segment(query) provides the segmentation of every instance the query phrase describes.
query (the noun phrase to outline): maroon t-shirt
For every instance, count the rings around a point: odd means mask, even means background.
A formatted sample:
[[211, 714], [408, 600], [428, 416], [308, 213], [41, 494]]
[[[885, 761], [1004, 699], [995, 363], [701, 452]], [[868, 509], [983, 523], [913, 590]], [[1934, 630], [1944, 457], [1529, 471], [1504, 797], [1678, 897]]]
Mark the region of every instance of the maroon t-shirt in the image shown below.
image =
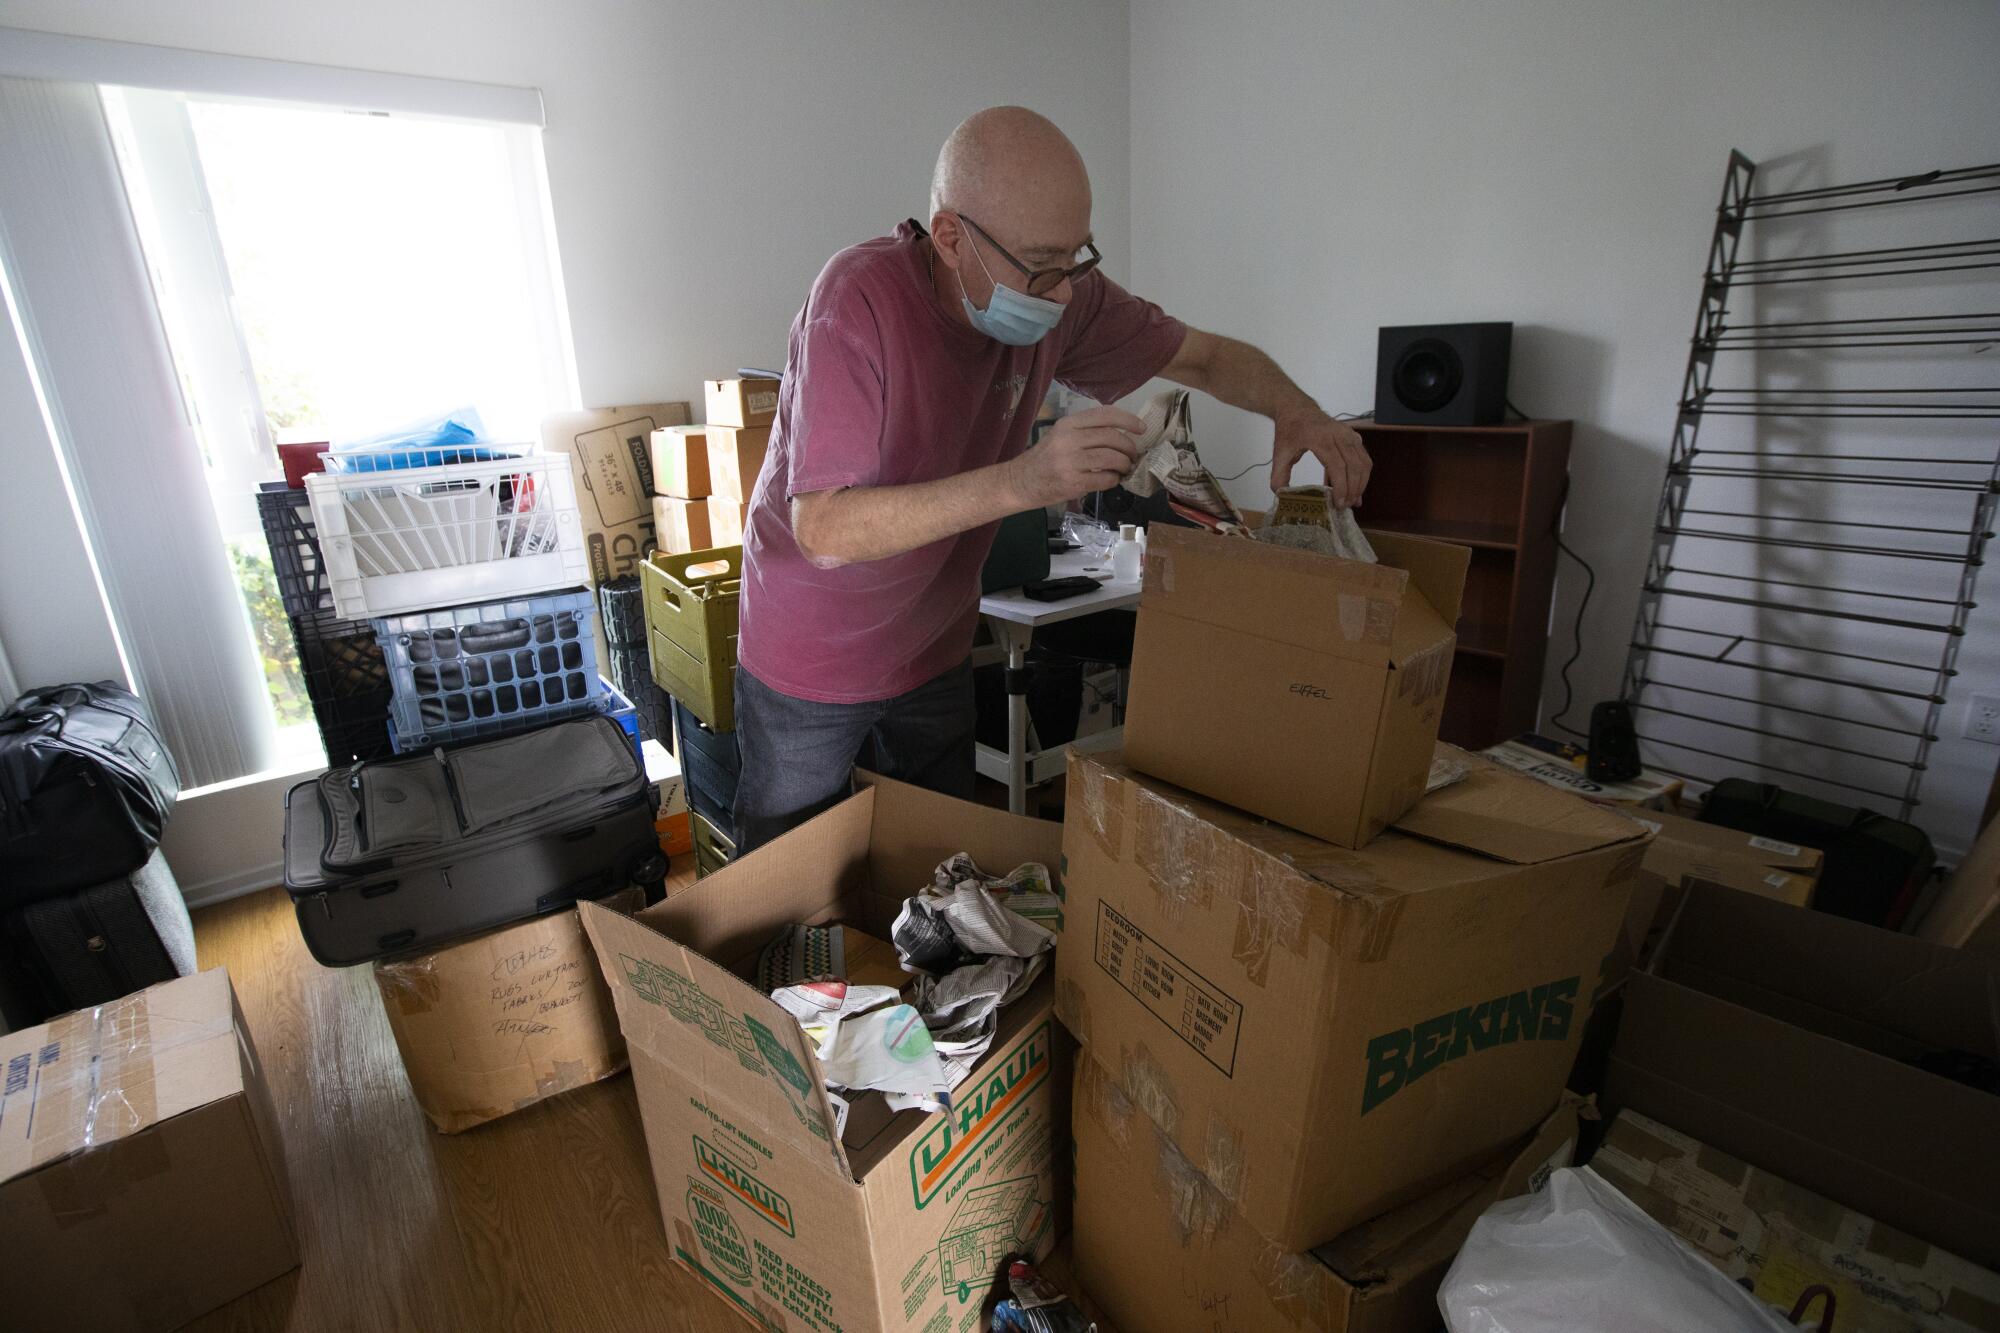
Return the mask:
[[946, 317], [931, 292], [920, 228], [907, 221], [892, 234], [845, 249], [826, 265], [792, 328], [777, 415], [746, 523], [738, 661], [765, 684], [796, 697], [835, 704], [894, 698], [958, 665], [970, 651], [983, 565], [998, 524], [984, 526], [887, 559], [824, 569], [809, 564], [793, 538], [790, 500], [796, 495], [845, 487], [894, 486], [940, 479], [1013, 458], [1027, 446], [1034, 417], [1053, 379], [1101, 403], [1117, 400], [1155, 376], [1180, 349], [1186, 327], [1095, 271], [1081, 279], [1057, 328], [1033, 347], [1006, 346]]

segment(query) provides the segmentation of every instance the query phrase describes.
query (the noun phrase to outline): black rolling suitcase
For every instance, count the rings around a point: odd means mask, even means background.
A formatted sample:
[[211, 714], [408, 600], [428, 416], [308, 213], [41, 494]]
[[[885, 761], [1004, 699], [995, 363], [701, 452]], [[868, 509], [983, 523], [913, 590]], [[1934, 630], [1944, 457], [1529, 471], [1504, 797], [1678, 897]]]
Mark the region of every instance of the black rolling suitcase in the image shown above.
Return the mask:
[[164, 857], [156, 850], [137, 871], [86, 888], [41, 898], [6, 911], [0, 922], [12, 994], [7, 1016], [13, 1028], [35, 1024], [62, 1012], [107, 1003], [161, 981], [192, 974], [196, 965], [194, 935], [185, 902]]
[[1829, 802], [1744, 779], [1727, 779], [1712, 787], [1702, 810], [1702, 820], [1751, 834], [1818, 849], [1825, 855], [1812, 906], [1819, 911], [1893, 929], [1899, 929], [1932, 873], [1936, 859], [1930, 837], [1914, 825], [1863, 809]]
[[325, 966], [345, 966], [412, 949], [432, 947], [471, 933], [548, 912], [637, 883], [656, 899], [667, 868], [657, 840], [651, 789], [627, 734], [609, 718], [593, 715], [486, 742], [334, 769], [286, 794], [285, 877], [308, 949]]

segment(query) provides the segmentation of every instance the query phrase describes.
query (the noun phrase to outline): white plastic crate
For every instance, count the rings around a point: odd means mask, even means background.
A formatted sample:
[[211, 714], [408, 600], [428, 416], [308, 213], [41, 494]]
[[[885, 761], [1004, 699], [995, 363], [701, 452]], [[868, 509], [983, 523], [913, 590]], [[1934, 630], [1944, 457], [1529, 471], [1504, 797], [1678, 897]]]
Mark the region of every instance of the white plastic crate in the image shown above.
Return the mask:
[[568, 455], [543, 453], [523, 457], [391, 471], [317, 474], [307, 477], [307, 489], [336, 612], [344, 618], [373, 618], [446, 605], [509, 598], [584, 584], [588, 577], [585, 546]]

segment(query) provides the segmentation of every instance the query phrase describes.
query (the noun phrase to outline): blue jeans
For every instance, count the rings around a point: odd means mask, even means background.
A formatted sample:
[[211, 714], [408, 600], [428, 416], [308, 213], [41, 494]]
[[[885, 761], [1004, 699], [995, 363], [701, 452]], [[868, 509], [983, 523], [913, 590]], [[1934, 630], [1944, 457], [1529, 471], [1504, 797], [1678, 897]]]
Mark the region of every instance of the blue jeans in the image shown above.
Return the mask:
[[975, 717], [972, 668], [969, 661], [901, 695], [883, 701], [836, 705], [800, 699], [777, 691], [739, 666], [735, 676], [736, 731], [741, 755], [741, 770], [733, 812], [739, 855], [799, 825], [851, 794], [851, 772], [857, 763], [885, 776], [965, 800], [973, 796]]

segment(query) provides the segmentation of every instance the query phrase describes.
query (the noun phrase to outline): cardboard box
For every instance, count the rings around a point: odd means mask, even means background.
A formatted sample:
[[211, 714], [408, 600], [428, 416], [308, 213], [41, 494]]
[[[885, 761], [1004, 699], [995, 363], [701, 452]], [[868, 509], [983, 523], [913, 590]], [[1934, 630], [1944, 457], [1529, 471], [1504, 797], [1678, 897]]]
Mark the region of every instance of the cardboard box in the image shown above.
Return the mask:
[[1382, 563], [1371, 564], [1164, 526], [1150, 535], [1133, 652], [1125, 734], [1126, 757], [1135, 768], [1346, 847], [1361, 847], [1408, 809], [1424, 791], [1451, 667], [1460, 599], [1469, 553], [1466, 548], [1375, 531], [1367, 534]]
[[1919, 939], [1965, 949], [2000, 960], [2000, 818], [1989, 824], [1959, 866], [1934, 905], [1917, 925], [1915, 932]]
[[704, 381], [706, 422], [710, 425], [742, 428], [769, 426], [776, 418], [780, 380], [768, 378], [732, 378]]
[[[572, 909], [501, 928], [435, 951], [375, 963], [374, 973], [389, 1023], [418, 1105], [441, 1133], [458, 1133], [625, 1069], [625, 1048], [597, 962]], [[634, 886], [602, 900], [608, 909], [629, 914], [643, 905], [643, 893]]]
[[[652, 498], [654, 491], [649, 440], [656, 429], [690, 422], [687, 403], [659, 403], [554, 414], [540, 423], [543, 448], [571, 455], [593, 584], [637, 573], [639, 564], [654, 545]], [[600, 632], [599, 661], [609, 661]]]
[[61, 1016], [48, 1024], [0, 1036], [0, 1275], [7, 1326], [25, 1329], [170, 1330], [295, 1268], [300, 1261], [282, 1148], [254, 1049], [223, 968], [155, 985], [119, 1001]]
[[677, 425], [656, 429], [650, 436], [650, 453], [654, 495], [691, 499], [705, 499], [712, 491], [708, 458], [707, 427], [702, 425]]
[[751, 498], [767, 452], [771, 430], [770, 426], [743, 428], [710, 425], [707, 429], [707, 468], [714, 495], [745, 503]]
[[655, 498], [652, 502], [659, 549], [676, 554], [711, 549], [719, 545], [734, 544], [732, 540], [718, 540], [713, 519], [713, 511], [709, 500], [691, 500], [663, 496]]
[[658, 739], [649, 738], [641, 744], [648, 780], [653, 783], [659, 803], [656, 809], [655, 830], [659, 834], [662, 851], [670, 857], [693, 852], [692, 816], [687, 800], [685, 780], [678, 757], [670, 753]]
[[905, 1112], [842, 1142], [812, 1046], [791, 1017], [745, 981], [771, 934], [787, 924], [843, 922], [884, 938], [903, 900], [929, 883], [935, 866], [960, 850], [1000, 874], [1024, 861], [1059, 862], [1061, 829], [884, 780], [866, 779], [856, 796], [630, 919], [585, 903], [579, 910], [611, 986], [628, 1048], [667, 1238], [674, 1254], [749, 1319], [768, 1328], [907, 1332], [972, 1329], [997, 1262], [1011, 1249], [1045, 1256], [1066, 1227], [1069, 1049], [1052, 1011], [1052, 979], [1045, 977], [1005, 1012], [993, 1047], [958, 1090], [953, 1111], [933, 1115]]
[[747, 503], [716, 494], [706, 500], [708, 528], [713, 539], [712, 546], [733, 546], [742, 544], [748, 520], [749, 507]]
[[1621, 1022], [1606, 1074], [1606, 1108], [1637, 1111], [1727, 1153], [1986, 1267], [2000, 1267], [2000, 1101], [1984, 1091], [1919, 1067], [1924, 1059], [2000, 1061], [2000, 1031], [1993, 1022], [1993, 997], [2000, 994], [2000, 962], [1843, 919], [1696, 882], [1689, 889], [1652, 966], [1626, 982]]
[[1664, 812], [1634, 812], [1632, 818], [1655, 833], [1641, 863], [1627, 919], [1622, 960], [1629, 965], [1645, 966], [1661, 933], [1679, 902], [1684, 884], [1693, 881], [1712, 883], [1805, 908], [1810, 905], [1824, 856], [1820, 851]]
[[1579, 1103], [1569, 1099], [1531, 1134], [1508, 1146], [1477, 1169], [1310, 1252], [1288, 1251], [1253, 1228], [1085, 1051], [1079, 1058], [1075, 1092], [1077, 1212], [1071, 1245], [1078, 1282], [1121, 1328], [1136, 1330], [1226, 1329], [1310, 1333], [1400, 1333], [1437, 1326], [1437, 1288], [1475, 1220], [1491, 1203], [1538, 1188], [1551, 1170], [1571, 1164], [1577, 1143]]
[[1071, 1031], [1260, 1232], [1296, 1252], [1462, 1175], [1541, 1120], [1561, 1096], [1600, 964], [1619, 932], [1646, 832], [1633, 822], [1443, 746], [1468, 769], [1464, 778], [1429, 795], [1365, 850], [1342, 850], [1138, 774], [1109, 757], [1071, 755], [1065, 835], [1066, 912], [1057, 953], [1058, 1007]]
[[1807, 1287], [1821, 1284], [1834, 1292], [1835, 1326], [1845, 1333], [1906, 1333], [1914, 1327], [1946, 1333], [1985, 1333], [2000, 1326], [2000, 1276], [1902, 1232], [1633, 1111], [1619, 1112], [1589, 1166], [1724, 1273], [1769, 1305], [1788, 1311]]
[[1664, 774], [1647, 772], [1625, 782], [1601, 782], [1590, 778], [1586, 773], [1587, 753], [1573, 744], [1551, 740], [1531, 733], [1501, 743], [1481, 752], [1489, 758], [1525, 774], [1599, 804], [1638, 810], [1676, 810], [1684, 785], [1681, 779]]

